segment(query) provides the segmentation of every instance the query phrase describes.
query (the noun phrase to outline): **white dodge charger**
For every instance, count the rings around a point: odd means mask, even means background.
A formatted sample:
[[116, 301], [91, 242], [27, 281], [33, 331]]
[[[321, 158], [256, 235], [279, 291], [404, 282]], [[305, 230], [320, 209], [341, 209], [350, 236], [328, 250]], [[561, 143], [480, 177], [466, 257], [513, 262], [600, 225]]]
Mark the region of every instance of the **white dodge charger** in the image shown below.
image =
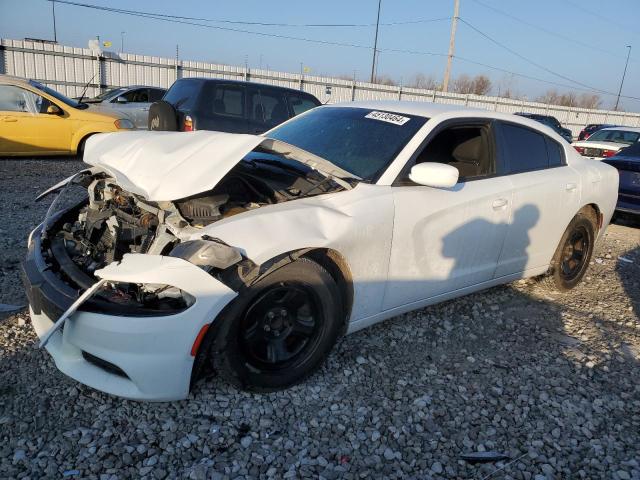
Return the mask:
[[[61, 190], [41, 225], [31, 232], [24, 273], [33, 327], [62, 372], [94, 388], [132, 399], [168, 400], [185, 398], [207, 364], [240, 388], [261, 391], [280, 389], [302, 381], [320, 366], [340, 336], [402, 313], [517, 279], [547, 274], [547, 281], [561, 292], [573, 288], [585, 274], [597, 239], [603, 234], [617, 203], [618, 172], [608, 165], [583, 159], [559, 136], [543, 124], [516, 116], [429, 103], [369, 102], [317, 107], [260, 136], [207, 132], [132, 132], [93, 136], [86, 145], [85, 161], [93, 166], [51, 188], [46, 194]], [[72, 208], [58, 210], [58, 199], [74, 185], [81, 185], [87, 197]]]

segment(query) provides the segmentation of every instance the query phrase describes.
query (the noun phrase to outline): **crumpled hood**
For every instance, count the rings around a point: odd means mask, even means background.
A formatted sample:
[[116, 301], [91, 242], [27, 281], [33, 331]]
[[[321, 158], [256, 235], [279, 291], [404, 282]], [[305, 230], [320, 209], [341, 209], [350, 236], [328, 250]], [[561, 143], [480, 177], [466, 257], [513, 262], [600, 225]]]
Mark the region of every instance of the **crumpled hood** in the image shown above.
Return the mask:
[[141, 131], [137, 132], [120, 132], [95, 135], [89, 138], [86, 144], [84, 155], [84, 162], [102, 169], [114, 178], [121, 187], [128, 191], [142, 196], [151, 201], [168, 201], [180, 199], [210, 190], [243, 158], [267, 138], [261, 136], [204, 131], [188, 132], [172, 132]]

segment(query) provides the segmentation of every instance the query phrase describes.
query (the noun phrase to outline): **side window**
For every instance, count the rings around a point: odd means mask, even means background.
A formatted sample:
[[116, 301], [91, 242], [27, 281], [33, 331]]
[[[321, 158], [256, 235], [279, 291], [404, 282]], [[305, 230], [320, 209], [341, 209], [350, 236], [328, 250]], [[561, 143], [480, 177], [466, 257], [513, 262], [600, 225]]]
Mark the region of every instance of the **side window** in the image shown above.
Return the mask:
[[[129, 103], [137, 101], [136, 97], [140, 91], [140, 89], [134, 89], [118, 96], [124, 97], [127, 101]], [[115, 102], [116, 100], [117, 99], [112, 100]]]
[[134, 96], [134, 102], [142, 103], [146, 103], [149, 102], [149, 89], [144, 88], [146, 89], [139, 89]]
[[510, 173], [516, 173], [545, 168], [549, 167], [549, 161], [545, 136], [530, 129], [510, 124], [501, 124], [505, 146], [505, 154], [507, 161], [508, 169]]
[[149, 102], [155, 102], [161, 100], [165, 92], [165, 90], [161, 89], [160, 89], [153, 88], [149, 89]]
[[278, 92], [265, 89], [261, 89], [252, 93], [252, 100], [253, 110], [250, 114], [250, 118], [255, 121], [264, 123], [271, 128], [287, 120], [289, 116], [285, 100], [284, 95]]
[[213, 113], [222, 115], [238, 117], [242, 117], [244, 113], [244, 87], [227, 85], [217, 85], [215, 88], [215, 92], [213, 102]]
[[28, 90], [18, 87], [10, 85], [0, 85], [0, 111], [21, 112], [36, 114], [37, 113], [44, 113], [50, 104], [50, 102], [42, 97]]
[[432, 162], [445, 163], [458, 168], [461, 181], [480, 178], [496, 174], [496, 164], [491, 141], [491, 134], [488, 125], [457, 125], [445, 129], [434, 136], [420, 153], [416, 159], [415, 163]]
[[294, 113], [294, 115], [298, 115], [310, 109], [314, 108], [318, 105], [310, 99], [306, 97], [300, 95], [290, 94], [288, 96], [291, 107]]
[[549, 163], [548, 162], [549, 167], [556, 167], [566, 165], [564, 150], [558, 143], [548, 137], [545, 136], [546, 143]]

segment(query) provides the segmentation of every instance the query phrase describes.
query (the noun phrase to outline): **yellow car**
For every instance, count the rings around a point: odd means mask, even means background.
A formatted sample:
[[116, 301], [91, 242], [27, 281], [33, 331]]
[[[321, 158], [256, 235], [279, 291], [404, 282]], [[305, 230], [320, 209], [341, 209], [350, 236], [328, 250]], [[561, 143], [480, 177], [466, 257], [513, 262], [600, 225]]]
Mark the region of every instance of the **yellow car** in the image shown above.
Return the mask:
[[135, 129], [131, 119], [123, 118], [121, 114], [89, 110], [87, 105], [71, 99], [35, 81], [0, 75], [0, 156], [53, 155], [65, 155], [82, 154], [85, 141], [91, 134]]

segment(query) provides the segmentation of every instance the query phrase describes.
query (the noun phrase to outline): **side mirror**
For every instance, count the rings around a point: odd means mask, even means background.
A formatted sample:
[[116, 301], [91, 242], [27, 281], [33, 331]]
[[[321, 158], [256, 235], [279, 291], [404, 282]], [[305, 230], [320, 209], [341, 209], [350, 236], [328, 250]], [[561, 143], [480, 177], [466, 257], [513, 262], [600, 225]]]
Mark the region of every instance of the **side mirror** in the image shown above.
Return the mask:
[[128, 103], [127, 99], [123, 96], [118, 96], [116, 99], [116, 103], [123, 104]]
[[55, 105], [52, 104], [47, 107], [46, 112], [47, 114], [56, 115], [60, 115], [63, 113], [61, 109], [56, 105]]
[[456, 185], [459, 177], [459, 169], [447, 164], [426, 162], [415, 165], [411, 168], [409, 176], [410, 180], [418, 184], [431, 187], [442, 188], [450, 188]]

